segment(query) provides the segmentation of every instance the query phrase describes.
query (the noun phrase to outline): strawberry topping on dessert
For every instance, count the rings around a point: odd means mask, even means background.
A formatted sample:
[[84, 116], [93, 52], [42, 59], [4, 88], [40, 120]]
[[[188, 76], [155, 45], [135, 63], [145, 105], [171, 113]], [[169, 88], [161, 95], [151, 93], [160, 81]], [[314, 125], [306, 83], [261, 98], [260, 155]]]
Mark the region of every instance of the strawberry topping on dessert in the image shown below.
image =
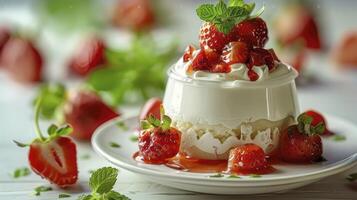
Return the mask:
[[72, 128], [68, 125], [66, 125], [59, 127], [53, 124], [48, 129], [48, 138], [44, 137], [39, 127], [39, 115], [40, 107], [42, 99], [40, 97], [36, 104], [35, 125], [38, 136], [31, 144], [24, 144], [14, 141], [18, 146], [22, 147], [29, 146], [30, 148], [28, 156], [29, 163], [32, 169], [35, 173], [55, 184], [61, 187], [65, 187], [73, 184], [77, 182], [78, 176], [77, 162], [76, 151], [76, 145], [71, 139], [65, 136], [72, 132]]
[[314, 112], [309, 111], [301, 114], [298, 118], [298, 124], [290, 126], [285, 130], [282, 133], [280, 141], [280, 153], [282, 160], [287, 162], [298, 163], [307, 163], [316, 161], [320, 160], [323, 151], [321, 138], [319, 135], [324, 133], [325, 129], [325, 123], [323, 119], [318, 115]]
[[160, 120], [151, 115], [145, 120], [141, 120], [141, 127], [142, 129], [139, 136], [139, 151], [145, 162], [149, 163], [158, 164], [167, 162], [167, 159], [174, 157], [179, 151], [181, 135], [180, 131], [172, 127], [171, 126], [171, 120], [168, 116], [164, 114], [164, 110], [162, 106], [160, 109]]
[[258, 146], [254, 144], [246, 144], [235, 148], [231, 150], [229, 154], [228, 167], [228, 171], [232, 173], [243, 174], [265, 174], [274, 171], [274, 168], [269, 164], [267, 160], [264, 152], [263, 149]]
[[183, 61], [185, 64], [187, 74], [191, 74], [195, 71], [204, 71], [212, 73], [230, 73], [233, 64], [242, 64], [248, 69], [244, 71], [244, 77], [249, 77], [249, 81], [256, 81], [260, 78], [258, 74], [251, 70], [254, 67], [260, 67], [267, 66], [271, 73], [276, 67], [276, 62], [280, 62], [273, 49], [263, 49], [268, 39], [268, 30], [265, 21], [258, 16], [264, 11], [260, 9], [256, 15], [251, 15], [256, 4], [247, 4], [240, 0], [232, 0], [227, 4], [220, 0], [216, 5], [210, 4], [204, 4], [198, 7], [196, 11], [200, 19], [204, 21], [200, 29], [199, 39], [201, 50], [196, 50], [191, 45], [187, 48], [183, 56]]

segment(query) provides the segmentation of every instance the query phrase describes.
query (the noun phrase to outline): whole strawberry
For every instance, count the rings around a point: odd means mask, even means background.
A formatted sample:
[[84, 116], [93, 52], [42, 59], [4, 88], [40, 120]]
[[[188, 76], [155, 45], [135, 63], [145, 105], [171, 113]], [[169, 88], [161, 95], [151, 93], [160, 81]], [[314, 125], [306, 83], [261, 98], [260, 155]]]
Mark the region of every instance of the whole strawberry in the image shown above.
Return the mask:
[[104, 63], [104, 59], [105, 49], [104, 41], [98, 37], [90, 37], [83, 41], [83, 42], [79, 48], [77, 50], [72, 58], [70, 65], [70, 67], [71, 71], [78, 75], [83, 76], [87, 75], [88, 74], [95, 69], [99, 67]]
[[142, 129], [139, 136], [139, 151], [143, 158], [145, 162], [157, 164], [164, 163], [170, 158], [174, 157], [179, 151], [180, 146], [181, 134], [177, 129], [171, 127], [171, 119], [166, 115], [164, 115], [164, 110], [161, 106], [161, 115], [160, 120], [151, 115], [145, 120], [141, 120], [141, 127]]
[[18, 146], [23, 147], [29, 146], [30, 148], [28, 156], [28, 160], [32, 170], [43, 178], [61, 187], [64, 187], [75, 184], [78, 178], [78, 173], [76, 151], [76, 145], [70, 138], [65, 136], [72, 132], [72, 128], [68, 125], [65, 125], [61, 127], [57, 127], [56, 125], [51, 125], [48, 129], [48, 138], [44, 137], [39, 127], [39, 114], [41, 106], [41, 99], [39, 99], [36, 104], [35, 125], [36, 131], [38, 138], [34, 139], [31, 144], [24, 144], [14, 141]]
[[208, 49], [206, 48], [212, 49], [218, 52], [221, 52], [223, 48], [230, 40], [229, 35], [219, 31], [214, 24], [209, 22], [204, 22], [206, 23], [203, 23], [200, 29], [200, 33], [199, 38], [200, 45], [202, 49]]
[[34, 46], [33, 42], [27, 39], [18, 37], [11, 37], [5, 44], [2, 49], [1, 58], [0, 56], [1, 63], [4, 67], [14, 79], [20, 82], [24, 83], [39, 82], [42, 78], [43, 60], [41, 55], [38, 49]]
[[298, 124], [290, 126], [282, 132], [280, 140], [280, 153], [282, 160], [287, 162], [298, 163], [307, 163], [316, 161], [320, 160], [323, 152], [322, 142], [321, 139], [320, 134], [324, 133], [325, 129], [325, 125], [320, 117], [310, 113], [302, 113], [298, 118]]
[[268, 31], [267, 26], [264, 20], [258, 17], [255, 18], [249, 19], [248, 19], [241, 22], [237, 25], [234, 28], [235, 35], [239, 38], [241, 38], [245, 41], [250, 42], [251, 45], [255, 47], [260, 47], [260, 48], [264, 47], [264, 46], [268, 40]]

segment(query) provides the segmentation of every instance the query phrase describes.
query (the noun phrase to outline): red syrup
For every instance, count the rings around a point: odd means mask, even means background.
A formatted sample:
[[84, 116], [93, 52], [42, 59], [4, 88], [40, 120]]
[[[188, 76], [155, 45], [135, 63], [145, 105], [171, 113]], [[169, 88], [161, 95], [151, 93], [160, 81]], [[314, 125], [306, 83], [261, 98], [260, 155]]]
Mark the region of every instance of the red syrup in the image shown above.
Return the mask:
[[[240, 175], [261, 174], [268, 174], [277, 170], [269, 164], [267, 167], [260, 169], [253, 170], [235, 171], [231, 171], [227, 168], [228, 164], [228, 160], [208, 160], [192, 158], [179, 153], [174, 157], [167, 160], [161, 162], [155, 163], [145, 160], [144, 160], [139, 151], [133, 154], [133, 159], [139, 162], [149, 164], [163, 164], [168, 167], [177, 170], [196, 173], [219, 173], [236, 174]], [[270, 161], [270, 159], [267, 160]]]

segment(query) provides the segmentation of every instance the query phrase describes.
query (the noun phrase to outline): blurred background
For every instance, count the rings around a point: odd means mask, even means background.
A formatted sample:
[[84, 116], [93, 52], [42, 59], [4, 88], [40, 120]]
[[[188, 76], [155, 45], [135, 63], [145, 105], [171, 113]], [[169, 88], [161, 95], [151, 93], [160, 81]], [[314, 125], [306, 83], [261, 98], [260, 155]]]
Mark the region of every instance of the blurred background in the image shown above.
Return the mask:
[[[162, 97], [166, 80], [166, 69], [181, 57], [186, 46], [190, 44], [198, 45], [198, 33], [201, 22], [194, 11], [199, 3], [216, 1], [182, 0], [60, 0], [0, 0], [0, 122], [1, 136], [31, 131], [33, 116], [33, 100], [40, 95], [45, 96], [46, 101], [42, 113], [42, 118], [52, 121], [79, 123], [72, 120], [86, 116], [99, 116], [96, 109], [82, 114], [83, 109], [88, 103], [86, 99], [102, 103], [113, 111], [112, 117], [129, 112], [137, 112], [145, 101], [152, 97]], [[265, 11], [261, 17], [266, 20], [269, 30], [269, 41], [267, 46], [274, 48], [279, 58], [295, 67], [300, 73], [297, 83], [302, 110], [312, 108], [324, 113], [329, 113], [346, 118], [356, 123], [357, 103], [357, 15], [357, 1], [351, 0], [336, 1], [330, 0], [309, 0], [299, 1], [269, 0], [263, 1], [257, 0], [256, 9], [265, 4]], [[71, 106], [77, 112], [71, 113], [64, 108]], [[98, 125], [107, 119], [102, 118]], [[87, 138], [80, 134], [79, 139]], [[83, 131], [78, 127], [77, 132]]]

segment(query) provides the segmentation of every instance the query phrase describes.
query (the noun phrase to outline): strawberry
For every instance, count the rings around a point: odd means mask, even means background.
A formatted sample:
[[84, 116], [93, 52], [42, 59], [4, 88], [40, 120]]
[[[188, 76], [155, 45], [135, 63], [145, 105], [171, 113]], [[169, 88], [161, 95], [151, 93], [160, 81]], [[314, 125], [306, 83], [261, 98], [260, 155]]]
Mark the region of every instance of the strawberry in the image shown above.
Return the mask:
[[191, 65], [192, 70], [194, 71], [203, 70], [208, 70], [210, 68], [210, 64], [208, 60], [204, 51], [204, 50], [201, 49], [193, 59]]
[[152, 115], [156, 118], [160, 118], [160, 107], [162, 104], [162, 100], [159, 98], [152, 98], [148, 100], [142, 108], [139, 116], [140, 120], [144, 120], [148, 118], [151, 114]]
[[204, 22], [201, 27], [200, 29], [200, 33], [199, 38], [201, 48], [204, 49], [208, 48], [218, 52], [221, 52], [224, 47], [230, 40], [228, 36], [226, 34], [219, 31], [218, 30], [215, 26], [214, 24], [208, 22]]
[[23, 83], [38, 82], [41, 80], [42, 76], [43, 61], [40, 53], [31, 41], [23, 38], [17, 37], [11, 37], [6, 43], [3, 47], [0, 59], [2, 64], [8, 71], [13, 78], [18, 81]]
[[315, 111], [311, 110], [309, 110], [299, 115], [297, 119], [298, 123], [298, 127], [300, 132], [309, 135], [323, 134], [326, 130], [326, 122], [323, 116], [319, 113]]
[[104, 63], [105, 50], [105, 46], [103, 40], [97, 37], [90, 37], [85, 40], [77, 50], [71, 61], [70, 66], [71, 71], [78, 75], [83, 76], [87, 75], [88, 74], [93, 70], [97, 68], [102, 64]]
[[64, 111], [65, 121], [73, 127], [74, 131], [72, 135], [74, 138], [82, 140], [90, 140], [93, 133], [100, 125], [109, 120], [119, 116], [119, 114], [112, 108], [105, 104], [99, 96], [92, 92], [86, 91], [80, 91], [73, 94], [67, 101], [64, 106]]
[[171, 126], [171, 119], [166, 115], [164, 115], [164, 110], [161, 106], [160, 113], [160, 120], [151, 115], [147, 119], [141, 121], [141, 127], [142, 129], [139, 136], [139, 151], [142, 156], [144, 161], [150, 163], [157, 163], [155, 164], [165, 163], [168, 159], [173, 157], [179, 152], [181, 135], [180, 131], [172, 127]]
[[285, 46], [290, 45], [294, 45], [294, 43], [298, 43], [302, 40], [304, 46], [310, 49], [321, 49], [321, 41], [317, 23], [311, 12], [308, 7], [301, 5], [290, 5], [285, 7], [279, 15], [275, 23], [275, 28], [277, 31], [277, 37], [280, 42]]
[[248, 71], [248, 76], [250, 80], [251, 81], [255, 81], [259, 79], [259, 76], [254, 70], [250, 69]]
[[237, 41], [238, 42], [231, 42], [224, 47], [221, 58], [222, 61], [228, 64], [242, 63], [246, 63], [249, 57], [249, 49], [247, 44], [246, 43]]
[[266, 43], [268, 40], [268, 30], [265, 21], [258, 17], [250, 19], [248, 19], [241, 22], [235, 26], [233, 30], [238, 38], [242, 38], [245, 41], [249, 42], [253, 46], [263, 48]]
[[298, 125], [294, 125], [287, 128], [281, 135], [280, 141], [280, 145], [279, 149], [282, 160], [287, 162], [298, 163], [306, 163], [315, 161], [320, 160], [323, 151], [321, 139], [319, 135], [310, 135], [303, 133], [299, 131]]
[[197, 49], [192, 45], [191, 45], [187, 46], [187, 47], [184, 52], [183, 59], [184, 62], [187, 62], [191, 60], [193, 56], [193, 52]]
[[264, 174], [273, 171], [273, 169], [268, 163], [264, 152], [263, 149], [258, 146], [254, 144], [247, 144], [240, 146], [230, 150], [228, 162], [228, 171], [233, 172], [231, 173], [246, 174]]
[[210, 65], [212, 65], [216, 64], [220, 62], [220, 54], [218, 53], [214, 50], [209, 48], [205, 48], [204, 51], [205, 56], [207, 59]]
[[253, 48], [250, 53], [250, 57], [248, 63], [248, 67], [259, 66], [265, 65], [266, 64], [268, 66], [269, 70], [273, 70], [275, 67], [275, 59], [276, 55], [272, 55], [271, 51], [261, 48]]
[[209, 71], [213, 73], [228, 73], [231, 71], [231, 67], [228, 64], [224, 63], [218, 63], [220, 64], [215, 64]]
[[48, 129], [48, 138], [44, 137], [39, 127], [39, 112], [41, 107], [42, 97], [36, 103], [36, 109], [35, 122], [36, 132], [38, 136], [31, 144], [23, 144], [19, 142], [14, 141], [18, 146], [22, 147], [29, 146], [30, 148], [28, 156], [28, 160], [32, 170], [43, 178], [61, 187], [65, 187], [73, 184], [77, 182], [78, 176], [77, 162], [76, 151], [76, 146], [71, 139], [65, 136], [72, 132], [72, 128], [70, 126], [66, 125], [62, 127], [58, 127], [55, 125], [51, 125]]
[[351, 32], [344, 34], [344, 35], [341, 39], [338, 44], [335, 48], [333, 52], [334, 54], [333, 56], [335, 61], [339, 66], [347, 68], [350, 67], [354, 68], [357, 67], [357, 57], [355, 53], [356, 51], [357, 53], [357, 32]]
[[116, 6], [113, 15], [113, 22], [115, 25], [131, 29], [135, 31], [142, 31], [146, 29], [150, 28], [154, 25], [156, 21], [155, 16], [153, 5], [150, 0], [120, 0]]
[[1, 51], [6, 42], [9, 40], [11, 35], [9, 30], [8, 29], [4, 27], [0, 27], [0, 53], [1, 55]]

